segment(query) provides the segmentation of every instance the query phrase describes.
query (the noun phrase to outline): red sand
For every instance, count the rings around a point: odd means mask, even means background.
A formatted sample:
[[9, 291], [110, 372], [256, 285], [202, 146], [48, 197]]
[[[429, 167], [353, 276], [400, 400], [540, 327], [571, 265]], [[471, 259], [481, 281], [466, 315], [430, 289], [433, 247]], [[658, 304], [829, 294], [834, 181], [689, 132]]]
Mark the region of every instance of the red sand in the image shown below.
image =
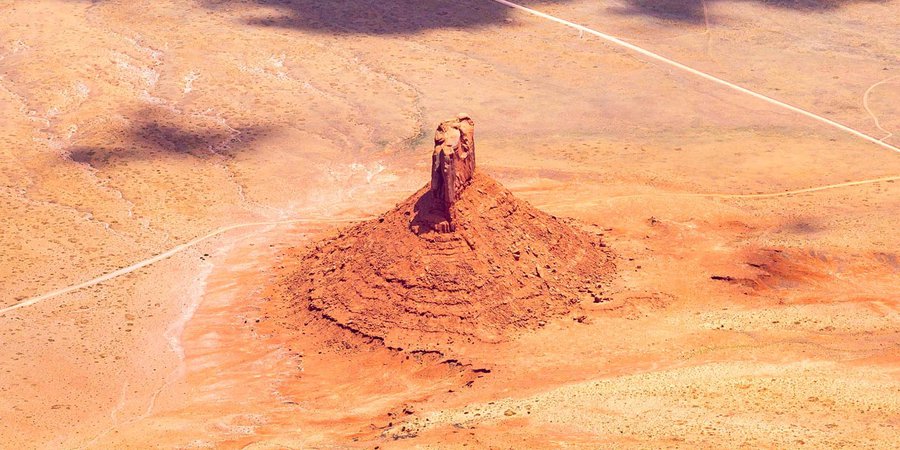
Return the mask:
[[[2, 307], [133, 264], [222, 226], [297, 218], [361, 218], [384, 213], [417, 191], [427, 178], [432, 126], [461, 110], [478, 119], [478, 169], [542, 212], [590, 225], [615, 256], [615, 273], [602, 271], [603, 296], [556, 310], [543, 326], [506, 326], [503, 319], [476, 333], [497, 338], [427, 342], [448, 356], [397, 351], [329, 324], [318, 311], [283, 309], [282, 275], [302, 273], [304, 251], [294, 250], [337, 235], [331, 222], [236, 229], [157, 263], [99, 285], [0, 315], [0, 446], [14, 448], [460, 448], [735, 447], [892, 448], [900, 422], [898, 265], [900, 160], [895, 153], [544, 20], [513, 11], [488, 0], [423, 1], [121, 1], [7, 0], [0, 2], [0, 299]], [[671, 58], [900, 145], [898, 1], [741, 2], [522, 1], [530, 6], [605, 31]], [[383, 334], [385, 313], [351, 319], [350, 300], [335, 298], [321, 305], [399, 343], [417, 336]]]

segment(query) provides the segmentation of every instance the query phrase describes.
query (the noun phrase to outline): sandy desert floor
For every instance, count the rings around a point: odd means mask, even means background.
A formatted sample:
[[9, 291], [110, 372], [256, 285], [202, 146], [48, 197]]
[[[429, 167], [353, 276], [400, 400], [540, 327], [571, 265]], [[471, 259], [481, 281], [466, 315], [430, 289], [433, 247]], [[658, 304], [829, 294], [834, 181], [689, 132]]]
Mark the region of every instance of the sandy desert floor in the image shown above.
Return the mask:
[[[0, 448], [529, 448], [668, 447], [893, 448], [900, 424], [900, 153], [835, 128], [695, 76], [577, 30], [486, 0], [283, 1], [199, 0], [0, 0]], [[503, 341], [455, 344], [453, 354], [465, 371], [424, 354], [404, 355], [310, 319], [304, 334], [285, 335], [266, 311], [279, 271], [297, 269], [295, 250], [346, 225], [388, 210], [427, 183], [434, 125], [462, 110], [478, 123], [479, 168], [546, 213], [577, 219], [602, 233], [618, 268], [601, 301], [580, 304], [577, 311]], [[518, 3], [609, 34], [697, 69], [844, 124], [893, 146], [900, 146], [900, 5], [897, 0], [765, 1], [761, 0], [523, 0]], [[41, 297], [136, 264], [119, 275], [82, 289]]]

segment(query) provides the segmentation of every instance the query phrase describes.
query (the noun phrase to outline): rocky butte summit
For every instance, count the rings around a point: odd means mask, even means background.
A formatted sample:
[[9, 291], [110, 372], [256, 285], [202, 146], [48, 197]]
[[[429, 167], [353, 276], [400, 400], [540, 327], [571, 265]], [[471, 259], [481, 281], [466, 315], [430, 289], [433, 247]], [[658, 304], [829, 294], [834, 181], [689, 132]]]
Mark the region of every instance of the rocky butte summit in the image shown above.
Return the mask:
[[576, 222], [560, 219], [537, 210], [476, 168], [475, 123], [469, 116], [463, 114], [440, 124], [436, 131], [430, 183], [379, 218], [360, 223], [310, 247], [296, 267], [301, 267], [283, 281], [288, 303], [285, 310], [317, 315], [341, 327], [380, 341], [395, 349], [442, 349], [461, 341], [498, 342], [520, 331], [542, 326], [551, 318], [570, 313], [581, 302], [597, 298], [614, 269], [610, 255], [597, 235], [583, 230]]

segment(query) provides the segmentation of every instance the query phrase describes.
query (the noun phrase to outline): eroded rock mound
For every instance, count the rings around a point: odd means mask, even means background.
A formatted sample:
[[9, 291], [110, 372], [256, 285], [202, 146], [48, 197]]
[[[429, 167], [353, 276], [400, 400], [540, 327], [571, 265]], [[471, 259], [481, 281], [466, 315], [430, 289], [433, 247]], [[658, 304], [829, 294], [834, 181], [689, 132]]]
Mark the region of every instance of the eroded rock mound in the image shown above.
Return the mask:
[[442, 124], [436, 135], [435, 181], [377, 219], [358, 224], [310, 248], [298, 266], [304, 268], [286, 279], [292, 311], [317, 314], [341, 327], [381, 341], [391, 347], [409, 350], [438, 349], [460, 340], [498, 341], [517, 331], [537, 327], [553, 317], [570, 312], [577, 303], [600, 296], [603, 283], [613, 270], [611, 259], [597, 235], [583, 231], [574, 224], [546, 214], [521, 201], [489, 177], [463, 165], [474, 162], [474, 138], [471, 120], [466, 117]]

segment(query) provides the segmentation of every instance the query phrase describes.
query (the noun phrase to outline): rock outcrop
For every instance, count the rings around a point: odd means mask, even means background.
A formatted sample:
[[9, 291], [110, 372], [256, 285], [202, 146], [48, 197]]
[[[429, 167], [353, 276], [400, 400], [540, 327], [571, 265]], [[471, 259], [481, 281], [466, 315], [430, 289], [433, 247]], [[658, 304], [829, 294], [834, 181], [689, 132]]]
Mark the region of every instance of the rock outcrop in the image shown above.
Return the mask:
[[435, 133], [432, 163], [431, 193], [434, 200], [434, 215], [437, 220], [432, 226], [435, 231], [448, 232], [455, 230], [455, 221], [453, 205], [458, 201], [463, 191], [470, 183], [475, 172], [475, 154], [474, 121], [466, 114], [459, 114], [455, 119], [449, 120], [440, 124]]
[[444, 350], [457, 340], [498, 341], [517, 331], [538, 327], [555, 316], [571, 312], [582, 301], [590, 302], [598, 296], [615, 268], [598, 235], [584, 231], [574, 222], [556, 218], [540, 211], [515, 196], [485, 174], [474, 172], [472, 121], [466, 118], [441, 124], [438, 133], [435, 167], [440, 169], [430, 184], [375, 220], [360, 223], [310, 248], [296, 266], [304, 268], [283, 280], [290, 304], [286, 309], [301, 314], [315, 313], [342, 328], [379, 340], [394, 348]]

